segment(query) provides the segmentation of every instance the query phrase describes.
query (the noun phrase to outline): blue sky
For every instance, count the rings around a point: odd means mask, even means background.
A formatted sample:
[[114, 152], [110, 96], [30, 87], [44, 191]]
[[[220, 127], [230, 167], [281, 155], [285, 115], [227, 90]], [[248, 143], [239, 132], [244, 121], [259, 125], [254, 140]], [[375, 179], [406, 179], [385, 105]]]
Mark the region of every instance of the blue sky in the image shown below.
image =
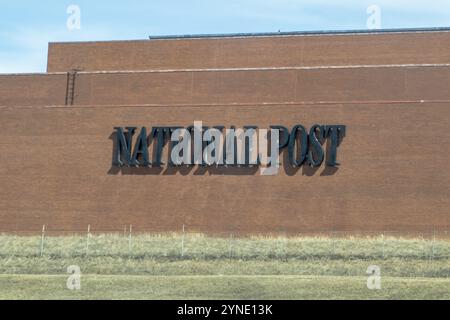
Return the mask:
[[[0, 73], [29, 72], [45, 72], [48, 41], [69, 41], [145, 39], [150, 35], [258, 32], [359, 29], [367, 29], [367, 8], [371, 5], [378, 5], [381, 11], [381, 28], [437, 27], [450, 26], [450, 0], [342, 0], [338, 1], [312, 0], [191, 0], [130, 0], [126, 1], [100, 0], [75, 0], [71, 1], [53, 0], [28, 1], [22, 0], [1, 0], [0, 11]], [[77, 5], [81, 12], [81, 29], [70, 31], [67, 27], [67, 9], [69, 5]]]

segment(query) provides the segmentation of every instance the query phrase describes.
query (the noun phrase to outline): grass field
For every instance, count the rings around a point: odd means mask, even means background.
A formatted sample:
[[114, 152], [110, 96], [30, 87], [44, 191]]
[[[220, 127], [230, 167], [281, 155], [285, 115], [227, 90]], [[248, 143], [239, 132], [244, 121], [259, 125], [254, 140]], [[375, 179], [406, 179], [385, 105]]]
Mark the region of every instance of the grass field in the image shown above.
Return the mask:
[[[245, 238], [215, 237], [193, 234], [140, 235], [132, 236], [111, 235], [59, 236], [49, 237], [29, 236], [25, 237], [4, 235], [0, 236], [0, 299], [450, 299], [450, 242], [429, 238], [406, 239], [389, 237], [354, 238], [300, 237], [279, 238], [249, 237]], [[67, 267], [75, 264], [81, 268], [81, 290], [73, 291], [66, 289]], [[371, 264], [381, 268], [381, 290], [368, 290], [367, 285], [367, 269]]]

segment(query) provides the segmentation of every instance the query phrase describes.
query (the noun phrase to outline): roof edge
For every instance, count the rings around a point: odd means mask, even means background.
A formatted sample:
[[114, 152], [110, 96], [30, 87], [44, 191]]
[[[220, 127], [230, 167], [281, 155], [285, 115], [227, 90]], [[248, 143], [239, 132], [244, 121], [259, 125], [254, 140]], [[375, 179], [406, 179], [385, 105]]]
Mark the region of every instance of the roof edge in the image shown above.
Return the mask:
[[343, 30], [327, 30], [305, 31], [271, 32], [251, 33], [240, 33], [218, 34], [198, 34], [176, 35], [171, 35], [149, 36], [149, 40], [159, 40], [182, 39], [220, 38], [232, 38], [255, 37], [291, 36], [337, 35], [360, 34], [369, 34], [392, 33], [436, 32], [450, 32], [450, 27], [429, 27], [427, 28], [402, 28], [380, 29], [365, 29]]
[[385, 34], [408, 33], [446, 32], [450, 32], [450, 27], [427, 27], [423, 28], [403, 28], [381, 29], [365, 29], [343, 30], [301, 31], [275, 32], [245, 33], [235, 33], [213, 34], [196, 34], [174, 35], [152, 35], [147, 39], [114, 40], [88, 41], [63, 41], [49, 42], [49, 44], [93, 43], [118, 42], [133, 42], [159, 40], [173, 40], [196, 39], [227, 38], [240, 38], [263, 37], [303, 36], [315, 36], [365, 34]]

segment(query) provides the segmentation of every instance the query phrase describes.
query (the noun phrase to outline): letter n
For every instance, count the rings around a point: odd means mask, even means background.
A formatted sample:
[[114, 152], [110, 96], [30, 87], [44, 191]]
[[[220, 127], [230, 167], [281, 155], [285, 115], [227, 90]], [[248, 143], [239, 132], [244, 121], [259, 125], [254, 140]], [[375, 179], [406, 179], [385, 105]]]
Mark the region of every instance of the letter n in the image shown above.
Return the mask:
[[113, 166], [121, 167], [126, 166], [131, 166], [131, 159], [132, 137], [137, 127], [126, 127], [127, 132], [124, 132], [124, 129], [120, 127], [115, 127], [116, 133], [115, 146], [113, 156]]

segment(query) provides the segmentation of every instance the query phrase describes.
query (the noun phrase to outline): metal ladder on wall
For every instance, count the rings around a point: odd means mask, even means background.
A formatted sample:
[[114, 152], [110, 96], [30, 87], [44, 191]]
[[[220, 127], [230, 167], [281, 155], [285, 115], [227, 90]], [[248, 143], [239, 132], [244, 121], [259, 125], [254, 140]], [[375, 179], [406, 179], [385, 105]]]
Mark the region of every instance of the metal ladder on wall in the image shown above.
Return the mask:
[[74, 104], [75, 92], [75, 84], [77, 73], [80, 70], [76, 69], [73, 69], [67, 73], [67, 83], [66, 96], [66, 100], [65, 102], [66, 106], [71, 106]]

